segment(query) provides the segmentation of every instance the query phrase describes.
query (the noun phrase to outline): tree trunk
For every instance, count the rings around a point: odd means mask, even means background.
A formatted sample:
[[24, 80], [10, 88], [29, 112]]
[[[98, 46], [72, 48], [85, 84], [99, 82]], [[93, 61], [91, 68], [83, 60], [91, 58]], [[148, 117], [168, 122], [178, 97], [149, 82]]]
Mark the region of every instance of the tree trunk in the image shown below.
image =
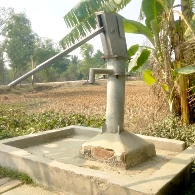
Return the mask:
[[13, 72], [14, 72], [13, 76], [13, 80], [15, 80], [16, 79], [17, 69], [14, 69]]
[[[189, 125], [190, 121], [190, 113], [188, 100], [187, 95], [188, 84], [187, 81], [188, 80], [186, 75], [180, 75], [179, 81], [180, 91], [181, 107], [181, 113], [183, 125], [185, 126]], [[180, 68], [182, 67], [180, 61], [177, 61], [177, 67]]]
[[[21, 71], [19, 68], [19, 77], [21, 77], [22, 76]], [[20, 88], [22, 84], [21, 83], [20, 81]]]
[[[31, 59], [32, 65], [32, 71], [34, 68], [34, 60], [32, 55]], [[35, 75], [33, 73], [32, 78], [32, 83], [30, 84], [34, 85]]]
[[[168, 73], [167, 78], [168, 78], [167, 82], [169, 87], [169, 101], [170, 111], [173, 115], [178, 116], [182, 115], [181, 114], [181, 110], [180, 107], [181, 103], [180, 101], [180, 97], [175, 86], [173, 77], [171, 71], [172, 73], [172, 67], [173, 65], [174, 69], [177, 69], [177, 66], [176, 61], [172, 63], [171, 60], [172, 56], [171, 52], [168, 53], [168, 57], [166, 53], [165, 51], [165, 55], [164, 59], [167, 56], [167, 59], [165, 59], [165, 73], [166, 71]], [[178, 44], [177, 37], [175, 37], [176, 35], [176, 26], [172, 24], [176, 23], [175, 22], [174, 15], [171, 11], [168, 23], [169, 28], [167, 42], [171, 41], [171, 45], [176, 51], [176, 47]], [[167, 61], [170, 63], [166, 63]], [[166, 15], [165, 16], [166, 18]]]
[[[181, 75], [179, 79], [180, 92], [181, 104], [182, 121], [184, 125], [189, 125], [190, 121], [190, 112], [188, 100], [187, 95], [187, 89], [189, 88], [188, 83], [188, 76], [184, 75]], [[190, 22], [192, 17], [192, 13], [191, 0], [181, 0], [181, 10], [184, 17], [187, 21], [188, 23]], [[186, 29], [186, 25], [183, 20], [181, 23], [181, 29], [179, 33], [180, 41], [180, 43], [184, 43], [185, 39], [184, 41], [183, 35]], [[179, 61], [177, 58], [177, 67], [182, 69], [183, 59], [182, 53], [180, 53], [178, 57], [179, 57]], [[180, 51], [181, 52], [181, 48]]]

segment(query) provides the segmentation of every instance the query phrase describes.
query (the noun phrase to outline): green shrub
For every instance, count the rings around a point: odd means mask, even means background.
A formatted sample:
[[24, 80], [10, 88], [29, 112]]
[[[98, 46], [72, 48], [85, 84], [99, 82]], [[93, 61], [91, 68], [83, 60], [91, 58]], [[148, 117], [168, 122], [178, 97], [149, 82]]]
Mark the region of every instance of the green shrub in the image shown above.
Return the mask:
[[151, 124], [145, 129], [140, 131], [141, 134], [157, 137], [180, 140], [185, 142], [187, 146], [191, 145], [195, 143], [195, 124], [190, 125], [185, 127], [184, 125], [183, 127], [179, 117], [169, 116], [166, 118], [161, 122], [155, 124]]
[[36, 132], [49, 130], [67, 126], [72, 125], [77, 125], [95, 127], [99, 128], [105, 123], [105, 119], [104, 117], [96, 116], [87, 116], [79, 114], [75, 114], [67, 115], [64, 113], [56, 113], [53, 111], [46, 112], [40, 113], [28, 114], [23, 108], [19, 107], [14, 107], [10, 108], [9, 106], [0, 106], [0, 139], [2, 139], [23, 135], [34, 133]]

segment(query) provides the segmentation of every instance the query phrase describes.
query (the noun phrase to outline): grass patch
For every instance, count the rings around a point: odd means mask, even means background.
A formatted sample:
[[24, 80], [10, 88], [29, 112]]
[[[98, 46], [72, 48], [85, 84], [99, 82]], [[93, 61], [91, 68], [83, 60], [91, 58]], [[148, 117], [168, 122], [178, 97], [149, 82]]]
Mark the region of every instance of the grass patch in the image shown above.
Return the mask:
[[12, 179], [16, 179], [21, 180], [23, 183], [28, 184], [33, 184], [33, 181], [27, 174], [12, 170], [11, 169], [0, 166], [0, 178], [9, 177]]
[[0, 139], [10, 138], [13, 137], [23, 135], [30, 134], [38, 132], [43, 131], [65, 127], [70, 125], [74, 125], [87, 126], [99, 128], [105, 123], [105, 117], [95, 116], [87, 116], [80, 114], [76, 114], [76, 113], [68, 115], [64, 113], [57, 113], [53, 111], [51, 111], [39, 113], [28, 114], [26, 110], [22, 107], [16, 106], [15, 107], [7, 105], [3, 106], [4, 105], [0, 105]]

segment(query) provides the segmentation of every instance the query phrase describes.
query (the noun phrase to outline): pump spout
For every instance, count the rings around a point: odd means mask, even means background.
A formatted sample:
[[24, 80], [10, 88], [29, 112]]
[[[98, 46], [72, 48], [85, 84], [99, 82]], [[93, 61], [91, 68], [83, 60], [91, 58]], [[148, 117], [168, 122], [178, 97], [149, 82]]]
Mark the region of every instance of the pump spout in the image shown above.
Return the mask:
[[93, 84], [95, 81], [95, 74], [108, 74], [109, 75], [114, 74], [114, 70], [113, 69], [109, 69], [95, 68], [90, 68], [89, 77], [89, 84]]

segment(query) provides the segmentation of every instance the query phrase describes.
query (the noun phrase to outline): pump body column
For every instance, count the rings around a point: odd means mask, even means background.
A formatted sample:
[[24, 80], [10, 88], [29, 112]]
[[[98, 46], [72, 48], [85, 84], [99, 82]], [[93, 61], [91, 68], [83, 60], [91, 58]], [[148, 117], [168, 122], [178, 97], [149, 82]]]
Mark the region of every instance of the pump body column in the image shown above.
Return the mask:
[[108, 60], [108, 64], [106, 68], [113, 69], [115, 73], [115, 75], [108, 75], [107, 90], [107, 99], [106, 118], [106, 122], [105, 131], [111, 133], [119, 133], [123, 131], [124, 121], [124, 112], [125, 82], [125, 59], [118, 59], [112, 58]]
[[113, 69], [113, 74], [108, 74], [107, 93], [107, 98], [106, 119], [106, 124], [103, 128], [103, 132], [114, 133], [119, 133], [123, 131], [124, 119], [124, 109], [125, 87], [125, 61], [128, 57], [127, 52], [126, 42], [123, 24], [122, 18], [119, 16], [104, 12], [98, 12], [97, 16], [100, 29], [103, 25], [105, 32], [100, 34], [104, 53], [104, 57], [108, 60], [107, 65], [107, 69]]

